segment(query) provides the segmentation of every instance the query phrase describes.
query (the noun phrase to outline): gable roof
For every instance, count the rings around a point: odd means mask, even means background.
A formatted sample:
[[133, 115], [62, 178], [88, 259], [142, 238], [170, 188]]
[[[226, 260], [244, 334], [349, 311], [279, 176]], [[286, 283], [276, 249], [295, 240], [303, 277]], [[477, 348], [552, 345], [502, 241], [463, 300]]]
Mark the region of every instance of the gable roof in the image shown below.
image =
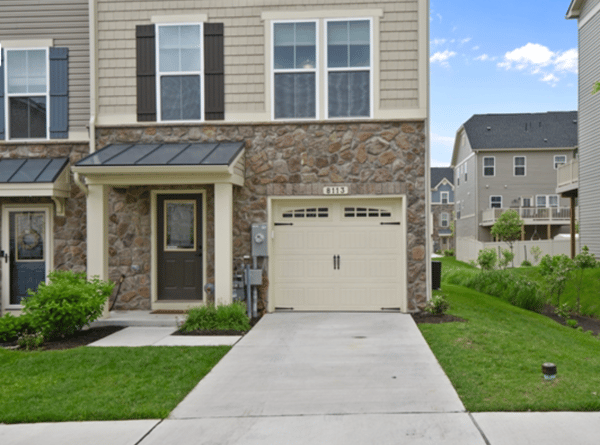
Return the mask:
[[451, 184], [454, 184], [454, 172], [453, 168], [449, 167], [432, 167], [430, 176], [431, 184], [431, 188], [435, 188], [445, 177]]
[[463, 126], [473, 150], [488, 149], [523, 149], [564, 148], [577, 147], [577, 111], [569, 111], [566, 112], [528, 113], [516, 114], [495, 114], [473, 115]]
[[575, 18], [579, 17], [584, 1], [585, 0], [572, 0], [571, 2], [568, 10], [566, 16], [567, 19]]

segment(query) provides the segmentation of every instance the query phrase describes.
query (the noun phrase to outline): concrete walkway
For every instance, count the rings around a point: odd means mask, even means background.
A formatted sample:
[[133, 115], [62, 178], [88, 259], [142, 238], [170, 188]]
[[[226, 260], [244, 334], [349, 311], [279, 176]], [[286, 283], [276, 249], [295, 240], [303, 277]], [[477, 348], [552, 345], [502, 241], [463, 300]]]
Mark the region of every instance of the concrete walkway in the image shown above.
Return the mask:
[[466, 413], [462, 404], [410, 316], [394, 314], [304, 313], [279, 313], [267, 315], [230, 351], [165, 420], [51, 423], [27, 425], [0, 425], [0, 444], [14, 445], [95, 444], [127, 445], [190, 444], [308, 444], [458, 444], [462, 445], [597, 444], [600, 436], [600, 413]]

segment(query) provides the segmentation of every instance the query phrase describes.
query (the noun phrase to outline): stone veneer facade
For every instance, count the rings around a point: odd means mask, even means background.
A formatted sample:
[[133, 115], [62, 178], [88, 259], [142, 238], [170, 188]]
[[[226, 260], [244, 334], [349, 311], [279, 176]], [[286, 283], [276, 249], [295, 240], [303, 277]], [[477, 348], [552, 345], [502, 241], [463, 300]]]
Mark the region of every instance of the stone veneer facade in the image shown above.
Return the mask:
[[[433, 232], [432, 237], [432, 248], [437, 245], [439, 249], [442, 249], [441, 238], [438, 231], [446, 229], [450, 231], [453, 220], [454, 204], [431, 204], [432, 222], [432, 228]], [[449, 217], [449, 227], [441, 227], [441, 213], [448, 213]], [[455, 240], [453, 235], [449, 237], [445, 237], [448, 239], [448, 245], [447, 249], [455, 249]]]
[[[234, 262], [240, 264], [244, 255], [250, 255], [250, 227], [252, 223], [267, 221], [267, 197], [322, 195], [323, 184], [348, 186], [350, 195], [406, 195], [407, 247], [407, 282], [408, 311], [415, 311], [426, 303], [426, 269], [425, 136], [423, 122], [369, 121], [346, 123], [271, 123], [252, 125], [221, 124], [217, 125], [138, 126], [102, 127], [97, 130], [97, 148], [113, 143], [156, 143], [245, 141], [246, 153], [245, 187], [234, 186], [233, 231]], [[148, 309], [150, 305], [150, 191], [154, 188], [163, 190], [167, 187], [142, 187], [112, 188], [109, 199], [109, 254], [110, 278], [116, 280], [122, 275], [126, 275], [116, 307], [123, 309]], [[207, 198], [207, 282], [214, 282], [214, 231], [213, 216], [214, 188], [210, 185], [195, 188], [205, 188]], [[172, 187], [175, 190], [187, 187]]]
[[[54, 269], [71, 270], [78, 272], [86, 272], [86, 202], [84, 193], [71, 180], [71, 197], [65, 200], [65, 216], [53, 216], [54, 222], [53, 239], [54, 256], [53, 260]], [[69, 157], [71, 166], [89, 154], [89, 143], [60, 143], [48, 142], [44, 143], [27, 144], [23, 143], [15, 144], [4, 143], [0, 144], [0, 158], [46, 158]], [[39, 204], [54, 203], [50, 197], [27, 197], [11, 198], [5, 197], [0, 199], [0, 204]]]

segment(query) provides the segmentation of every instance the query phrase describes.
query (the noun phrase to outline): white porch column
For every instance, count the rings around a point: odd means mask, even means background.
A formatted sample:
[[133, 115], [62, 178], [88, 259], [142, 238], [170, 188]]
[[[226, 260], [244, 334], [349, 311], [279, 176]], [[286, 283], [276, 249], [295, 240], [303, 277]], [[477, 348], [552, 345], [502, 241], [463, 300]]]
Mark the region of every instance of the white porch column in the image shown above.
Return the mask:
[[233, 185], [229, 183], [219, 184], [214, 185], [214, 192], [215, 196], [214, 203], [215, 263], [214, 265], [215, 277], [215, 305], [225, 305], [232, 304], [233, 264], [233, 256], [232, 251], [233, 247], [232, 232]]
[[[96, 276], [105, 281], [108, 280], [108, 186], [102, 185], [88, 185], [89, 192], [86, 203], [87, 207], [87, 274], [88, 278]], [[104, 308], [103, 318], [109, 318], [108, 301]]]

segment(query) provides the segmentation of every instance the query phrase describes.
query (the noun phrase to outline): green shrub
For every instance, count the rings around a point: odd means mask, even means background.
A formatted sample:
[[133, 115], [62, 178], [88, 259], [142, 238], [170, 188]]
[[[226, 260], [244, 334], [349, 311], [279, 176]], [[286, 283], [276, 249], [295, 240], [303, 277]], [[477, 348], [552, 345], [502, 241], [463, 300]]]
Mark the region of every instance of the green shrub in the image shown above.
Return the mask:
[[24, 301], [24, 312], [28, 317], [33, 330], [42, 334], [44, 338], [51, 339], [55, 337], [72, 335], [99, 317], [102, 313], [105, 303], [111, 294], [114, 286], [113, 282], [104, 282], [96, 278], [87, 281], [84, 273], [75, 273], [71, 271], [54, 271], [49, 274], [49, 284], [41, 282], [36, 292], [29, 291], [29, 295]]
[[481, 267], [482, 270], [490, 270], [494, 269], [498, 259], [496, 252], [494, 248], [486, 248], [479, 251], [477, 260], [477, 264]]
[[521, 263], [521, 267], [532, 267], [532, 263], [530, 261], [526, 260], [525, 260]]
[[[572, 328], [577, 328], [578, 324], [576, 320], [572, 319], [568, 319], [567, 321], [566, 319], [566, 325]], [[589, 331], [587, 332], [591, 332], [593, 331]]]
[[44, 338], [42, 334], [38, 333], [24, 333], [19, 337], [17, 342], [20, 347], [28, 351], [33, 350], [37, 350], [42, 346], [44, 342]]
[[445, 313], [449, 308], [449, 304], [444, 295], [436, 295], [425, 305], [424, 310], [427, 312], [434, 315], [441, 315]]
[[234, 304], [223, 306], [218, 306], [210, 305], [194, 308], [189, 311], [187, 318], [180, 329], [187, 332], [197, 330], [225, 330], [246, 331], [250, 329], [250, 325], [246, 313], [246, 309], [244, 303], [232, 303]]
[[27, 316], [23, 315], [16, 317], [9, 313], [0, 318], [0, 342], [8, 342], [16, 340], [23, 333], [29, 330], [29, 320]]
[[447, 257], [451, 257], [455, 256], [455, 252], [454, 249], [448, 249], [443, 251], [443, 256]]
[[570, 316], [571, 310], [571, 308], [566, 302], [555, 308], [555, 314], [560, 317], [564, 319], [566, 319]]

